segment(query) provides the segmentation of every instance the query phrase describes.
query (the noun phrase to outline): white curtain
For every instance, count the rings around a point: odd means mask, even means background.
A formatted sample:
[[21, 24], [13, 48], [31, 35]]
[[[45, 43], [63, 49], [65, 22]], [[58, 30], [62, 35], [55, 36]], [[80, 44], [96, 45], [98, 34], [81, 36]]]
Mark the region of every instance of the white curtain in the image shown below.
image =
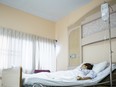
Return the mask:
[[56, 69], [56, 65], [55, 48], [55, 40], [53, 40], [45, 38], [39, 37], [37, 36], [24, 33], [9, 29], [4, 28], [0, 28], [0, 67], [1, 69], [13, 67], [20, 66], [22, 66], [24, 72], [29, 73], [31, 72], [35, 69], [48, 69], [52, 71], [55, 71]]

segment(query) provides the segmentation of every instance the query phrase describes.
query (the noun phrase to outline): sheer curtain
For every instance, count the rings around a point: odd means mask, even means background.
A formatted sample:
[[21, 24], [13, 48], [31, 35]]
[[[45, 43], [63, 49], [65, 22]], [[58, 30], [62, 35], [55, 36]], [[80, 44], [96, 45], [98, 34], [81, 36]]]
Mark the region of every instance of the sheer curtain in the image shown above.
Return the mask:
[[39, 36], [36, 40], [36, 46], [35, 44], [36, 48], [35, 56], [36, 54], [35, 59], [35, 69], [38, 69], [38, 67], [41, 69], [48, 69], [52, 71], [55, 71], [56, 70], [56, 66], [55, 51], [55, 41], [43, 38], [39, 38]]
[[4, 28], [0, 28], [0, 69], [9, 68], [11, 67], [22, 66], [24, 72], [29, 73], [31, 72], [35, 69], [48, 69], [52, 71], [54, 71], [56, 70], [56, 66], [55, 49], [55, 40], [53, 40], [45, 38], [39, 37], [37, 36], [24, 33], [9, 29]]

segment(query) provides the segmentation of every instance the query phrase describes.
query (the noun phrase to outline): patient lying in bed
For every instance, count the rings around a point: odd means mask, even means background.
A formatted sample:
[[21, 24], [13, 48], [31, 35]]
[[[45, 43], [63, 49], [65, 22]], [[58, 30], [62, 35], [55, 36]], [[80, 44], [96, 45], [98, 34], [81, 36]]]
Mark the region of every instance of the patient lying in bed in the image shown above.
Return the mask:
[[[110, 66], [106, 63], [108, 62], [100, 62], [102, 63], [94, 64], [94, 67], [88, 68], [88, 66], [87, 68], [85, 63], [84, 63], [81, 65], [72, 70], [62, 71], [60, 71], [48, 73], [43, 72], [45, 73], [29, 74], [23, 74], [23, 78], [24, 80], [23, 85], [33, 85], [34, 83], [41, 84], [48, 86], [73, 86], [77, 85], [88, 86], [95, 84], [99, 82], [104, 78], [110, 73]], [[116, 69], [116, 65], [114, 65], [112, 66], [113, 70]], [[91, 80], [86, 80], [88, 79], [93, 79]], [[92, 68], [92, 70], [90, 69]]]
[[41, 79], [53, 80], [60, 81], [69, 81], [67, 80], [71, 81], [82, 80], [92, 79], [96, 77], [96, 73], [92, 70], [93, 66], [92, 64], [86, 63], [77, 68], [73, 70], [61, 71], [49, 73], [44, 73], [46, 72], [42, 73], [32, 74], [33, 75], [29, 74], [31, 75], [27, 75], [24, 77], [30, 78], [34, 77], [37, 78], [37, 77]]
[[92, 70], [93, 66], [92, 64], [88, 63], [84, 63], [77, 71], [77, 80], [84, 80], [91, 79], [95, 78], [97, 74]]

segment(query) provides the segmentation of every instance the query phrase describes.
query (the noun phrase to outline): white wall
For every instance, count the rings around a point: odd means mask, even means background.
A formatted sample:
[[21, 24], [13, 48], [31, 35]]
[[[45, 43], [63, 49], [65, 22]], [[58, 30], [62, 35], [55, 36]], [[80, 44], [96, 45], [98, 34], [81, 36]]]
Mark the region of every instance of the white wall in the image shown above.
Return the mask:
[[55, 39], [55, 22], [50, 21], [42, 18], [40, 17], [34, 16], [30, 14], [24, 12], [8, 6], [1, 4], [0, 5], [0, 26], [13, 29], [19, 31], [28, 33], [40, 36], [45, 37], [52, 39]]

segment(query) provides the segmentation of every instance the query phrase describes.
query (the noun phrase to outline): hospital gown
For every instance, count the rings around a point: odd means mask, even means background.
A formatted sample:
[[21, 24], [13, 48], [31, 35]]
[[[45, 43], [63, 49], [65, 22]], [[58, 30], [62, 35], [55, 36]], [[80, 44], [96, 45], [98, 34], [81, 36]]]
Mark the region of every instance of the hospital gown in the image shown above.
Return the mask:
[[83, 69], [77, 69], [73, 72], [75, 72], [75, 76], [79, 76], [83, 78], [84, 77], [88, 77], [92, 78], [92, 79], [96, 77], [97, 75], [93, 70]]

